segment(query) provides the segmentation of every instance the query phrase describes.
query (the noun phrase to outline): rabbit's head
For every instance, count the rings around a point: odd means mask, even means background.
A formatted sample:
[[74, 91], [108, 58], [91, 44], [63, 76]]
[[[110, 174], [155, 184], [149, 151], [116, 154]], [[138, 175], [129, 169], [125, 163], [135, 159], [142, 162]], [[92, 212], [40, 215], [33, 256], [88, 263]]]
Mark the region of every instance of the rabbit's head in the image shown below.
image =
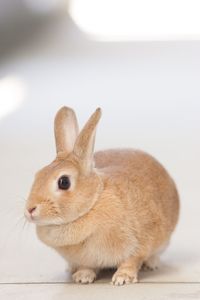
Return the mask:
[[96, 127], [101, 116], [101, 110], [98, 108], [90, 118], [79, 134], [78, 125], [75, 113], [71, 108], [63, 107], [57, 113], [55, 119], [54, 126], [57, 156], [55, 160], [50, 165], [46, 166], [37, 173], [26, 204], [25, 215], [29, 221], [36, 223], [38, 225], [57, 225], [64, 224], [71, 222], [89, 211], [97, 200], [102, 187], [102, 182], [93, 165], [93, 155]]

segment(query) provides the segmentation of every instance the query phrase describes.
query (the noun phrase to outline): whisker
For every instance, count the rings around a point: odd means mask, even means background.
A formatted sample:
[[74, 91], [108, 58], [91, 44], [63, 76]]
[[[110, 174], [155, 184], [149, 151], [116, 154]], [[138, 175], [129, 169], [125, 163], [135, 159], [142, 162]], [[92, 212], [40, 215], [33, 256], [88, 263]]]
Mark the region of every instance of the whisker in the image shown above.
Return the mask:
[[22, 228], [23, 232], [24, 230], [24, 229], [28, 227], [30, 224], [30, 222], [29, 224], [27, 220], [24, 216], [24, 222]]
[[28, 200], [24, 197], [20, 195], [16, 195], [17, 198], [25, 202]]
[[17, 200], [16, 202], [16, 198], [11, 198], [9, 199], [8, 200], [8, 204], [6, 208], [0, 211], [0, 215], [2, 216], [6, 216], [11, 213], [15, 213], [18, 212], [16, 213], [20, 212], [18, 211], [19, 209], [23, 211], [24, 209], [25, 204], [24, 199], [22, 202], [22, 199], [17, 199]]
[[3, 222], [3, 224], [6, 224], [10, 226], [5, 226], [5, 228], [3, 232], [2, 238], [0, 242], [0, 247], [4, 249], [5, 248], [7, 248], [10, 244], [11, 240], [15, 239], [19, 240], [19, 234], [21, 237], [21, 234], [25, 232], [25, 229], [27, 229], [29, 224], [23, 214], [26, 201], [27, 201], [23, 196], [15, 195], [14, 197], [10, 196], [8, 200], [7, 198], [8, 204], [7, 202], [6, 208], [0, 211], [0, 216]]
[[12, 236], [16, 231], [16, 229], [17, 229], [19, 225], [22, 220], [22, 215], [20, 218], [19, 217], [15, 223], [14, 221], [14, 223], [9, 229], [6, 233], [6, 238], [2, 244], [3, 249], [5, 247], [6, 247], [9, 241]]

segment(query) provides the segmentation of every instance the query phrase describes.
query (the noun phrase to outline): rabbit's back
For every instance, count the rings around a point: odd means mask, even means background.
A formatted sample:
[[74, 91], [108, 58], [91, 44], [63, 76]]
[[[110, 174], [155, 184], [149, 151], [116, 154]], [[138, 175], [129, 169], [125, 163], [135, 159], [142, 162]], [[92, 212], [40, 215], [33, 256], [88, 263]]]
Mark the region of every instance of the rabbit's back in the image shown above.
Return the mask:
[[144, 232], [138, 238], [143, 240], [139, 241], [144, 244], [151, 238], [155, 248], [169, 239], [171, 234], [174, 229], [178, 219], [179, 209], [179, 198], [175, 184], [171, 177], [162, 165], [150, 155], [142, 151], [130, 149], [117, 149], [115, 150], [108, 150], [95, 153], [95, 161], [97, 169], [108, 174], [108, 178], [111, 178], [111, 186], [115, 181], [117, 190], [121, 189], [121, 193], [124, 194], [123, 201], [128, 209], [127, 214], [127, 218], [133, 218], [138, 220], [138, 227], [135, 231]]

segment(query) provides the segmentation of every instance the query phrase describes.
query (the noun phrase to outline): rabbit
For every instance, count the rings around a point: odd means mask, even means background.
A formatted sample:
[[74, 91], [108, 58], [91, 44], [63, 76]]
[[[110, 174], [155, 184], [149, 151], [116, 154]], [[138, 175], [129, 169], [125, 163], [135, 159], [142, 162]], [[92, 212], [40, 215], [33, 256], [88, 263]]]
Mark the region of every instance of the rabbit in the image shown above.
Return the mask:
[[151, 269], [157, 268], [160, 253], [166, 248], [177, 223], [179, 212], [179, 196], [174, 182], [162, 165], [150, 155], [140, 150], [128, 149], [117, 149], [101, 151], [94, 153], [94, 148], [96, 128], [101, 116], [101, 108], [97, 108], [79, 133], [77, 118], [72, 108], [62, 107], [56, 114], [54, 126], [57, 155], [55, 160], [36, 174], [25, 208], [25, 217], [36, 225], [36, 232], [39, 239], [46, 245], [55, 249], [68, 263], [71, 269], [73, 281], [77, 283], [93, 283], [97, 277], [100, 270], [108, 268], [112, 268], [116, 270], [112, 278], [112, 284], [119, 285], [138, 282], [138, 271], [143, 267]]

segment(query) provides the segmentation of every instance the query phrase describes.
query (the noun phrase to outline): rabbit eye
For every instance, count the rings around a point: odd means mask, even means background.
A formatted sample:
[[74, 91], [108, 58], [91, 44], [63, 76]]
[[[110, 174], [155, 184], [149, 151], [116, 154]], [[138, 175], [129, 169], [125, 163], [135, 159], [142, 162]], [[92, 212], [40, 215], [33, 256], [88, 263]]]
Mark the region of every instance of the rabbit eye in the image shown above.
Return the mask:
[[58, 181], [58, 185], [59, 189], [65, 190], [69, 189], [71, 184], [70, 181], [70, 180], [68, 176], [61, 176]]

